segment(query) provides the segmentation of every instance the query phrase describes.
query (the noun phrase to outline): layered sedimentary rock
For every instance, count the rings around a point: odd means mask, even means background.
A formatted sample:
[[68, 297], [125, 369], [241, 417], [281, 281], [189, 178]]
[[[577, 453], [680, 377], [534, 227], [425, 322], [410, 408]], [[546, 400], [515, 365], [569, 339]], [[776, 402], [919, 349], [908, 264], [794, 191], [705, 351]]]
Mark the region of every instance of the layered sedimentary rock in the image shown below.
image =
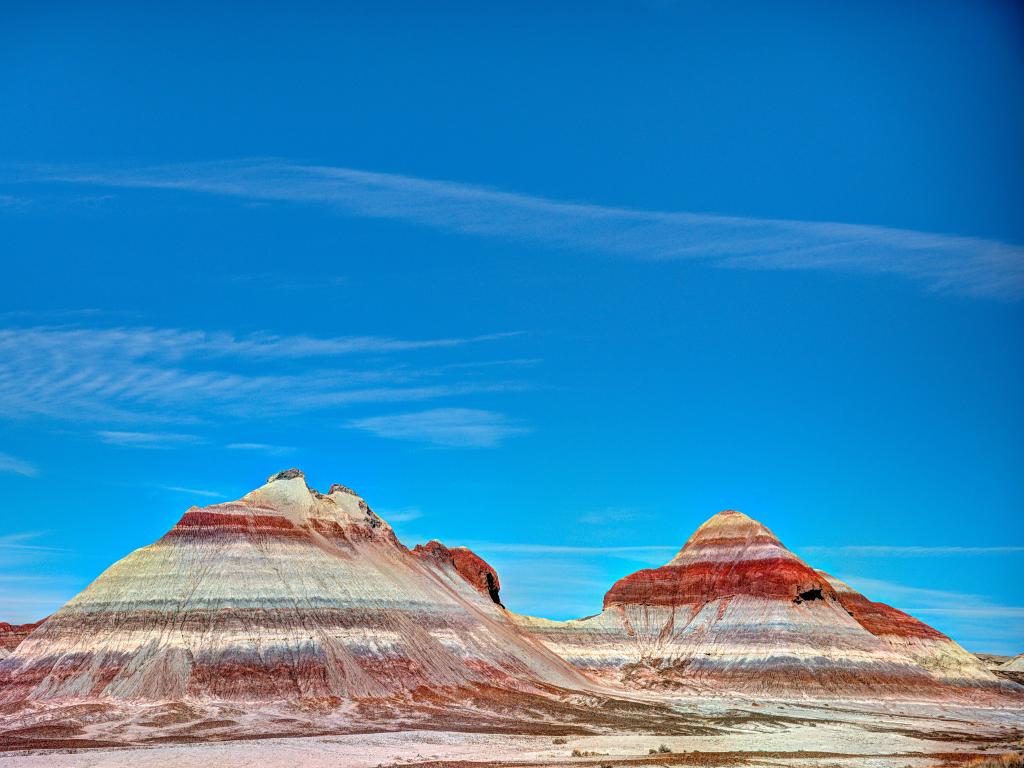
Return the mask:
[[966, 683], [997, 682], [979, 664], [971, 664], [958, 645], [905, 614], [856, 599], [854, 591], [816, 571], [788, 550], [769, 529], [738, 511], [721, 512], [703, 524], [669, 563], [659, 568], [643, 570], [621, 579], [606, 594], [601, 614], [564, 623], [523, 617], [520, 622], [576, 667], [615, 682], [642, 687], [686, 687], [754, 692], [832, 692], [845, 694], [936, 693], [950, 677]]
[[431, 548], [416, 556], [399, 543], [390, 527], [347, 487], [336, 485], [325, 495], [309, 488], [300, 472], [290, 469], [237, 501], [189, 510], [163, 538], [116, 563], [29, 636], [0, 665], [0, 700], [82, 698], [271, 700], [302, 697], [396, 698], [421, 689], [436, 697], [447, 691], [482, 685], [518, 690], [585, 686], [588, 682], [574, 669], [514, 625], [488, 592], [488, 577], [469, 553]]
[[1024, 653], [1009, 660], [1000, 666], [1000, 669], [1007, 671], [1018, 672], [1024, 672]]
[[25, 638], [40, 625], [41, 625], [45, 619], [34, 623], [15, 625], [5, 622], [0, 622], [0, 659], [5, 658], [12, 653]]
[[858, 623], [901, 655], [908, 657], [942, 681], [958, 685], [975, 683], [988, 684], [995, 682], [994, 677], [986, 665], [947, 636], [917, 619], [884, 603], [870, 601], [866, 597], [835, 577], [819, 570], [818, 574], [828, 582], [842, 605]]
[[989, 667], [993, 673], [999, 677], [1016, 683], [1024, 687], [1024, 653], [1015, 657], [1008, 659], [994, 668]]

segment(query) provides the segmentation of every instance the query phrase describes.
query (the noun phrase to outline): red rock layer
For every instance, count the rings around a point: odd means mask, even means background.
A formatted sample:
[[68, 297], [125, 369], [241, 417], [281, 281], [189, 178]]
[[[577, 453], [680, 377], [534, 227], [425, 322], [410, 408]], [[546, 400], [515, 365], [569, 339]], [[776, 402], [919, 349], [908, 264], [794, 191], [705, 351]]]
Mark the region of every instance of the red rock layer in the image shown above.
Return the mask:
[[33, 631], [42, 624], [45, 618], [37, 622], [19, 625], [15, 625], [5, 622], [0, 622], [0, 651], [12, 651]]
[[[837, 597], [845, 609], [863, 626], [874, 635], [881, 637], [886, 636], [910, 637], [949, 640], [947, 636], [910, 615], [884, 603], [871, 601], [862, 594], [848, 588], [837, 591]], [[820, 572], [823, 577], [832, 579], [826, 573]]]
[[437, 540], [433, 540], [424, 545], [418, 545], [413, 549], [413, 554], [450, 566], [463, 578], [482, 594], [490, 598], [495, 604], [502, 605], [499, 598], [500, 582], [497, 573], [488, 563], [466, 547], [449, 548]]
[[789, 556], [735, 562], [727, 565], [717, 562], [695, 562], [682, 565], [669, 564], [655, 569], [645, 569], [629, 575], [617, 582], [605, 595], [604, 606], [627, 605], [675, 606], [703, 602], [736, 595], [747, 595], [768, 599], [802, 600], [800, 594], [817, 591], [816, 599], [835, 599], [834, 591], [807, 565]]

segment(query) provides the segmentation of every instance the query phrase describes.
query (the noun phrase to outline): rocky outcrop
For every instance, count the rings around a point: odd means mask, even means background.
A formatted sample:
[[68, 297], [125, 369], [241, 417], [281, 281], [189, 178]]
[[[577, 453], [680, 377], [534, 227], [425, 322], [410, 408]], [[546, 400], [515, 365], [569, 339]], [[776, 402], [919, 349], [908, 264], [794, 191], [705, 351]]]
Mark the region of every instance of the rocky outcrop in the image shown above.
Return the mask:
[[1006, 671], [1024, 672], [1024, 654], [1016, 656], [1002, 664], [999, 668]]
[[1024, 653], [1015, 657], [1010, 658], [995, 666], [990, 668], [993, 673], [999, 677], [1016, 683], [1020, 685], [1024, 686]]
[[705, 522], [671, 561], [659, 568], [643, 570], [620, 579], [606, 594], [601, 614], [564, 623], [523, 617], [521, 623], [576, 667], [617, 683], [640, 688], [689, 688], [778, 694], [881, 695], [943, 695], [948, 683], [999, 685], [995, 678], [951, 640], [899, 611], [867, 601], [845, 585], [812, 568], [787, 549], [767, 527], [739, 512], [727, 509]]
[[33, 631], [42, 624], [45, 619], [34, 623], [15, 625], [5, 622], [0, 622], [0, 659], [5, 658], [12, 653], [23, 640]]
[[190, 509], [164, 537], [118, 561], [28, 637], [0, 665], [0, 700], [97, 698], [171, 700], [198, 698], [225, 700], [274, 700], [298, 698], [393, 699], [428, 691], [430, 696], [481, 686], [523, 691], [588, 685], [580, 673], [520, 630], [490, 595], [481, 594], [481, 576], [494, 572], [471, 553], [432, 548], [432, 558], [415, 555], [399, 543], [391, 528], [352, 490], [336, 485], [326, 495], [310, 489], [300, 471], [292, 470], [273, 476], [267, 484], [234, 502]]
[[444, 567], [449, 567], [481, 593], [500, 606], [500, 583], [497, 573], [489, 564], [466, 547], [447, 547], [437, 540], [433, 540], [424, 545], [418, 545], [413, 549], [414, 554]]

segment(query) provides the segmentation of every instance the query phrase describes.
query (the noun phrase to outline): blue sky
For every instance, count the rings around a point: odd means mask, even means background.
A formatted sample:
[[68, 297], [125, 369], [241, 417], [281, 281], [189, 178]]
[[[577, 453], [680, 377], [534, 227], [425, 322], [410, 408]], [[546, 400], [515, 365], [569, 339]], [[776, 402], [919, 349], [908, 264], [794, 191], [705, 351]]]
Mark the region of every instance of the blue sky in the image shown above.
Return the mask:
[[609, 3], [377, 4], [147, 8], [116, 4], [8, 5], [0, 35], [0, 255], [0, 620], [35, 620], [58, 607], [114, 560], [162, 535], [188, 506], [235, 498], [283, 467], [302, 466], [313, 485], [350, 484], [389, 519], [408, 545], [431, 538], [472, 546], [499, 569], [508, 607], [557, 619], [593, 613], [616, 577], [668, 559], [702, 521], [722, 508], [739, 508], [767, 524], [799, 555], [944, 630], [975, 651], [1024, 651], [1024, 339], [1024, 189], [1024, 18], [1012, 3], [734, 3]]

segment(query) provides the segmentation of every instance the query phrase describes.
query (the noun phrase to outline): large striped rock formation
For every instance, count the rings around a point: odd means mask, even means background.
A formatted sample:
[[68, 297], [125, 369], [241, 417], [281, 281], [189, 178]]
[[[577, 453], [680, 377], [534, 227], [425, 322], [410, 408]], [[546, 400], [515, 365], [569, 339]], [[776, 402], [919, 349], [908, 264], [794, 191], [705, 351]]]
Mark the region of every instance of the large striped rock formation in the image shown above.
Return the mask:
[[784, 547], [769, 529], [738, 511], [719, 512], [700, 527], [671, 561], [660, 568], [641, 570], [622, 579], [607, 592], [601, 614], [578, 620], [559, 622], [523, 617], [520, 621], [558, 654], [583, 670], [617, 683], [644, 688], [689, 688], [764, 693], [820, 693], [858, 695], [901, 694], [927, 695], [943, 693], [949, 681], [969, 685], [998, 685], [997, 679], [948, 638], [896, 610], [873, 603], [844, 585], [816, 571]]
[[433, 544], [415, 555], [399, 543], [390, 527], [351, 490], [336, 484], [325, 495], [309, 488], [301, 472], [291, 470], [272, 477], [266, 485], [233, 502], [189, 509], [166, 536], [118, 561], [28, 637], [0, 665], [0, 701], [79, 698], [265, 700], [318, 697], [357, 699], [401, 698], [425, 691], [433, 698], [479, 686], [532, 691], [589, 685], [579, 672], [519, 629], [497, 602], [498, 579], [488, 582], [488, 566], [477, 558]]

